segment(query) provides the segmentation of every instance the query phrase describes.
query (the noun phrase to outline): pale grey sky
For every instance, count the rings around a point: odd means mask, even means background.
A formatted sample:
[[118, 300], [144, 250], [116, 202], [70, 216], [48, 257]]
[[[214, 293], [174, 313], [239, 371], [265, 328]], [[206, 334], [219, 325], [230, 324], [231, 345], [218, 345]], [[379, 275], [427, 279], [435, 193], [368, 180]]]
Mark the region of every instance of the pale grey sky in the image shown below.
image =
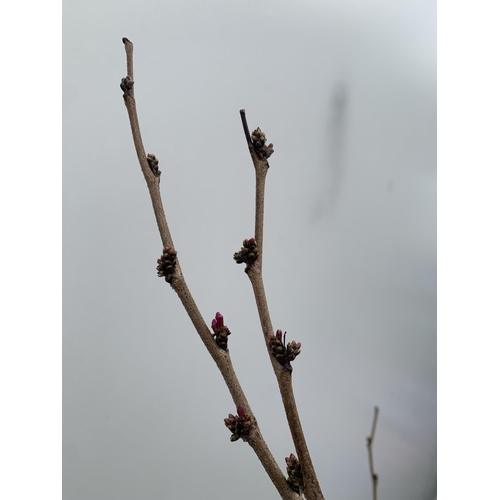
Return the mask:
[[371, 493], [365, 437], [369, 434], [374, 404], [380, 407], [374, 453], [381, 500], [434, 500], [436, 493], [436, 36], [435, 1], [260, 1], [68, 2], [63, 5], [63, 243], [63, 492], [65, 500], [279, 498], [251, 448], [242, 442], [231, 443], [222, 419], [234, 410], [230, 395], [173, 290], [155, 274], [161, 245], [144, 180], [136, 158], [119, 84], [126, 71], [123, 36], [134, 42], [136, 97], [146, 151], [159, 157], [163, 200], [186, 280], [208, 324], [219, 310], [232, 332], [229, 345], [235, 367], [270, 448], [285, 471], [284, 458], [294, 450], [264, 344], [249, 281], [231, 256], [253, 232], [254, 174], [241, 127], [239, 109], [246, 108], [250, 128], [261, 127], [275, 147], [266, 187], [264, 278], [274, 328], [288, 331], [288, 338], [302, 342], [302, 353], [294, 363], [294, 387], [309, 447], [326, 499], [369, 500]]

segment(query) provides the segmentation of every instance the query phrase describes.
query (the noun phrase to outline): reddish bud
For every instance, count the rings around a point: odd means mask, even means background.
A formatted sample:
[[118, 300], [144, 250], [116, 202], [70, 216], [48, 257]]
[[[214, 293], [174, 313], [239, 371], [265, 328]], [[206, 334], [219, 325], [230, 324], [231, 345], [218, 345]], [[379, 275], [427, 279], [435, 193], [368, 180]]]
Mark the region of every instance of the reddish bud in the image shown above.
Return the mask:
[[217, 312], [215, 317], [216, 321], [216, 324], [218, 328], [223, 327], [224, 325], [223, 315], [219, 312]]
[[217, 323], [216, 319], [213, 319], [212, 322], [211, 326], [215, 334], [216, 332], [217, 334]]
[[276, 336], [281, 342], [282, 336], [282, 332], [281, 330], [277, 330], [276, 335]]
[[271, 149], [273, 149], [274, 148], [273, 143], [271, 143], [267, 146]]
[[244, 412], [244, 408], [242, 406], [238, 405], [237, 408], [237, 412], [239, 417], [242, 418], [243, 418], [245, 414]]

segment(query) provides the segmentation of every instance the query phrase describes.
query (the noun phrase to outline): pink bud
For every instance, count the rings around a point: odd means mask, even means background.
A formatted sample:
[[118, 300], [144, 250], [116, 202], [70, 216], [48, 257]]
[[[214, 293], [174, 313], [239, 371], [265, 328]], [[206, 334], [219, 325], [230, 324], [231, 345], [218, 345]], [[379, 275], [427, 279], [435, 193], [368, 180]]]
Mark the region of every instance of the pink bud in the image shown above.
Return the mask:
[[237, 412], [239, 417], [241, 418], [245, 415], [244, 410], [244, 408], [242, 406], [238, 405], [237, 408]]
[[276, 335], [276, 336], [281, 342], [282, 336], [282, 332], [281, 330], [277, 330]]
[[211, 326], [215, 334], [216, 332], [217, 334], [217, 323], [216, 319], [213, 319], [212, 322]]
[[223, 327], [224, 325], [223, 315], [219, 312], [217, 312], [216, 315], [216, 323], [218, 328]]

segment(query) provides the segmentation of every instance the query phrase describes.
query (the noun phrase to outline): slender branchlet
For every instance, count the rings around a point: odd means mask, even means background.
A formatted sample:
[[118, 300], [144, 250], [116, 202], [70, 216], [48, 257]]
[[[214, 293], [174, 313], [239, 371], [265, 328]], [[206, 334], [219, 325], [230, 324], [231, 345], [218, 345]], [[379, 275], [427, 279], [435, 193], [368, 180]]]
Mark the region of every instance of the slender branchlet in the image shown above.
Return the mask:
[[372, 483], [373, 495], [373, 500], [377, 500], [378, 475], [374, 472], [373, 451], [373, 445], [376, 427], [378, 418], [379, 408], [378, 406], [375, 406], [371, 432], [370, 436], [366, 437], [369, 460], [370, 475]]
[[[273, 151], [272, 144], [266, 147], [265, 144], [265, 134], [262, 141], [261, 130], [257, 129], [250, 135], [246, 118], [246, 114], [244, 108], [240, 112], [246, 140], [255, 169], [256, 177], [256, 198], [255, 221], [255, 231], [254, 236], [258, 247], [261, 253], [263, 248], [264, 195], [265, 193], [265, 180], [269, 167], [268, 158], [272, 152], [266, 157], [267, 151]], [[259, 269], [262, 269], [262, 260], [259, 258], [256, 264]]]
[[[324, 498], [315, 472], [301, 424], [293, 392], [291, 369], [289, 362], [282, 363], [276, 355], [276, 345], [271, 339], [275, 337], [267, 303], [262, 275], [263, 251], [264, 203], [265, 180], [269, 167], [268, 158], [274, 152], [273, 144], [266, 145], [266, 135], [258, 128], [250, 135], [244, 108], [240, 112], [244, 133], [255, 170], [256, 178], [255, 231], [255, 245], [258, 250], [258, 254], [253, 263], [248, 263], [245, 270], [250, 280], [253, 289], [264, 337], [273, 368], [276, 376], [293, 442], [300, 461], [304, 485], [304, 494], [308, 500], [320, 500]], [[298, 349], [293, 348], [296, 355], [300, 352], [300, 344]], [[234, 258], [238, 262], [237, 253]]]
[[158, 261], [157, 271], [159, 276], [164, 277], [177, 294], [201, 339], [218, 367], [232, 397], [234, 404], [238, 407], [244, 408], [245, 415], [252, 423], [245, 437], [248, 443], [252, 447], [281, 497], [286, 500], [298, 500], [299, 496], [290, 486], [280, 468], [274, 459], [263, 438], [249, 404], [236, 376], [227, 347], [227, 333], [221, 332], [213, 337], [191, 294], [183, 276], [179, 261], [164, 212], [160, 191], [160, 173], [158, 167], [158, 161], [155, 155], [146, 155], [141, 135], [134, 94], [133, 45], [127, 38], [123, 38], [127, 61], [127, 76], [122, 79], [120, 84], [129, 118], [134, 144], [141, 169], [145, 178], [150, 195], [162, 243], [164, 248], [162, 255]]
[[143, 143], [139, 124], [134, 94], [133, 63], [133, 44], [126, 38], [121, 39], [125, 46], [127, 61], [127, 76], [123, 78], [120, 86], [124, 92], [123, 97], [128, 114], [135, 148], [139, 163], [147, 184], [151, 199], [155, 216], [162, 241], [163, 247], [168, 248], [175, 249], [166, 219], [161, 198], [159, 186], [160, 182], [160, 176], [155, 174], [148, 160]]

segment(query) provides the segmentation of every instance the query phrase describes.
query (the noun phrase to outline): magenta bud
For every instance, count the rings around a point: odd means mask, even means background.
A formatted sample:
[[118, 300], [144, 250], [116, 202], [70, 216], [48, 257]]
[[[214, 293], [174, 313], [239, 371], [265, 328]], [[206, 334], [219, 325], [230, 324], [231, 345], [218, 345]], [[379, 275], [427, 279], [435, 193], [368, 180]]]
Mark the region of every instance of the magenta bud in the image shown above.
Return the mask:
[[224, 325], [223, 315], [219, 312], [217, 312], [215, 317], [216, 321], [216, 324], [218, 328], [223, 327]]
[[215, 334], [216, 332], [217, 334], [217, 323], [216, 319], [213, 319], [212, 322], [211, 326]]
[[276, 336], [281, 342], [282, 338], [282, 332], [281, 330], [277, 330], [276, 335]]
[[245, 413], [244, 412], [244, 408], [242, 406], [238, 405], [237, 407], [237, 411], [238, 415], [240, 418], [244, 417]]

